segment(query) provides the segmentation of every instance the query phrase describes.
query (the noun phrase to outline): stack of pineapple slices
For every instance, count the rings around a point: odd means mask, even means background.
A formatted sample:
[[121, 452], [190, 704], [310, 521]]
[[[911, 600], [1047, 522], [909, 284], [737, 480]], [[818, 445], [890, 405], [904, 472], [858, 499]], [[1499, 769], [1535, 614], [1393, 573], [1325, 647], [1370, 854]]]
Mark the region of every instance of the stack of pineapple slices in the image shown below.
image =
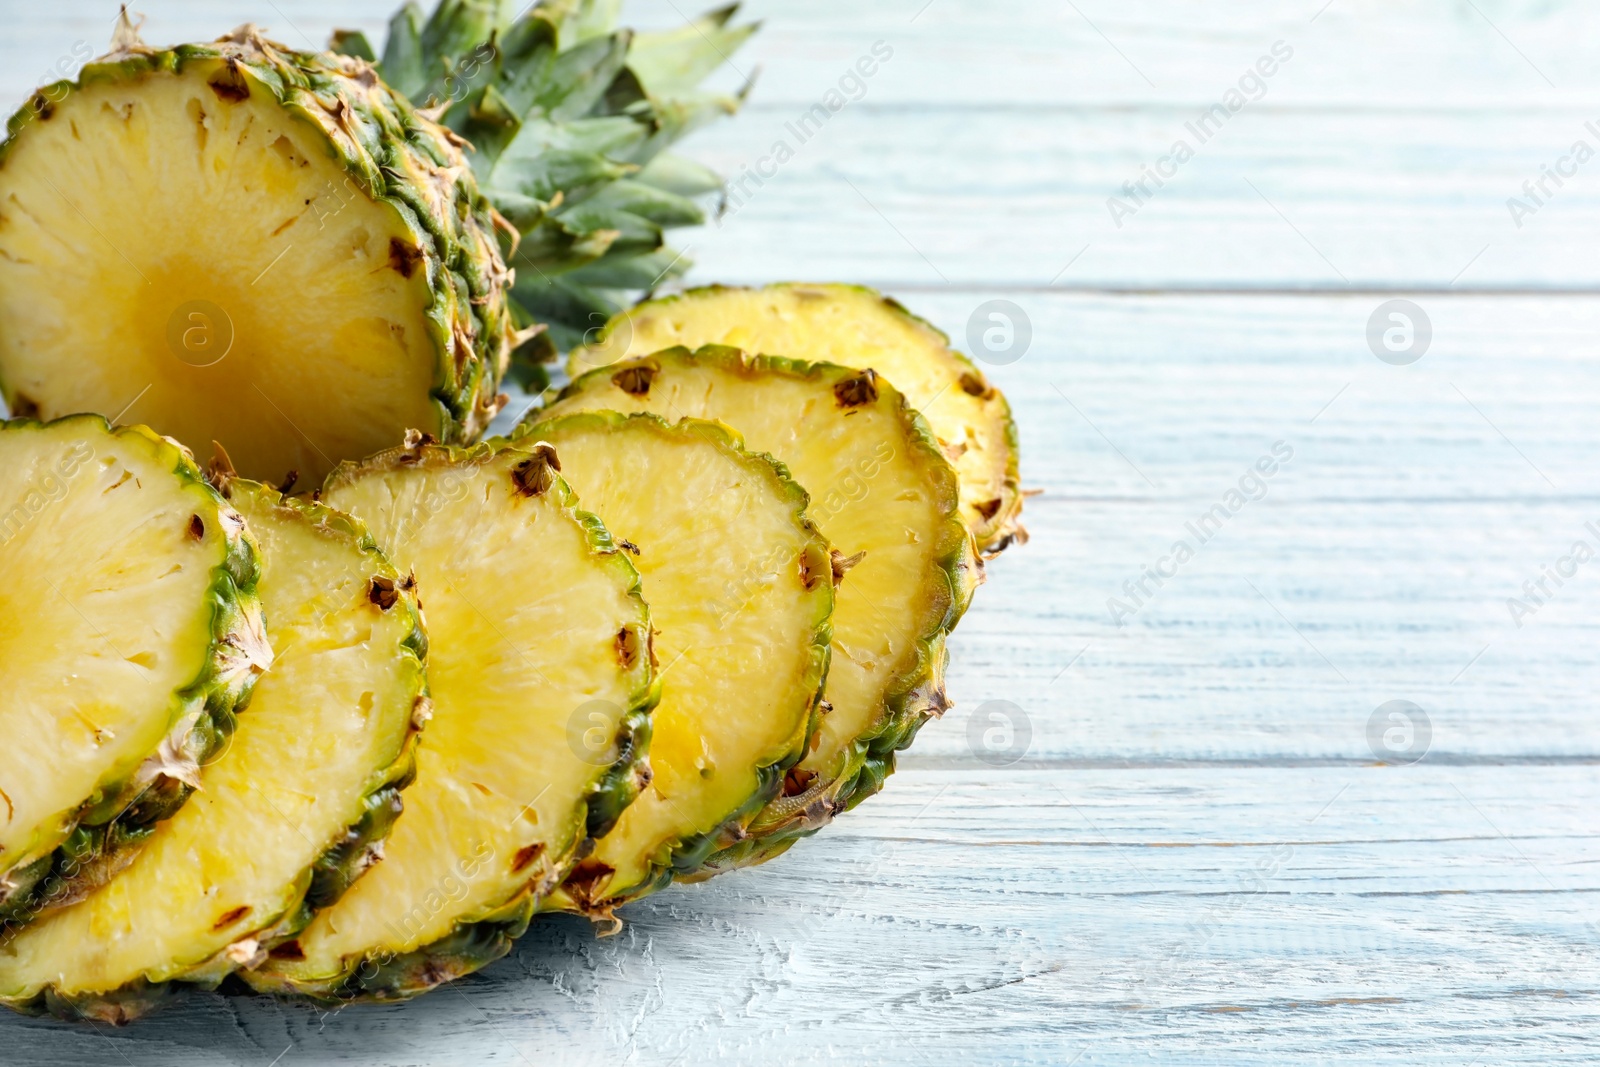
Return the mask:
[[[511, 21], [499, 4], [449, 0], [426, 23], [403, 11], [379, 72], [364, 41], [345, 40], [346, 55], [294, 53], [247, 27], [211, 45], [149, 49], [125, 23], [113, 54], [29, 102], [0, 148], [0, 388], [18, 419], [0, 426], [0, 570], [12, 609], [0, 625], [0, 1001], [17, 1009], [125, 1023], [188, 985], [304, 995], [329, 1003], [409, 998], [497, 959], [540, 911], [574, 911], [614, 930], [617, 908], [663, 886], [770, 859], [880, 788], [922, 722], [945, 711], [945, 642], [981, 579], [983, 558], [1022, 538], [1014, 431], [1005, 400], [937, 331], [871, 290], [835, 285], [699, 290], [620, 313], [571, 354], [571, 384], [507, 438], [472, 445], [497, 410], [513, 347], [544, 354], [531, 312], [566, 330], [656, 271], [662, 228], [683, 221], [705, 174], [660, 149], [724, 102], [691, 90], [741, 36], [726, 10], [655, 41], [610, 28], [607, 3], [546, 0]], [[437, 106], [424, 112], [382, 81], [391, 71]], [[217, 453], [205, 474], [176, 439]], [[76, 411], [127, 409], [128, 429]]]
[[[0, 999], [15, 1008], [125, 1023], [188, 984], [306, 995], [328, 1003], [410, 997], [497, 959], [539, 911], [573, 910], [614, 928], [616, 907], [666, 885], [769, 859], [879, 788], [922, 722], [944, 711], [944, 644], [980, 577], [978, 527], [996, 544], [1014, 532], [962, 508], [992, 481], [960, 481], [948, 442], [876, 371], [707, 346], [624, 358], [584, 373], [508, 438], [461, 450], [414, 432], [402, 447], [338, 467], [311, 499], [238, 478], [220, 449], [206, 479], [177, 443], [93, 417], [7, 423], [0, 432], [0, 513], [9, 515], [0, 561], [32, 616], [3, 635], [15, 693], [0, 709], [0, 729], [21, 741], [0, 754], [4, 826]], [[673, 336], [690, 342], [781, 322], [805, 355], [846, 351], [840, 332], [764, 314], [733, 324], [750, 299], [794, 300], [880, 333], [907, 316], [896, 306], [840, 287], [692, 292], [674, 304]], [[926, 380], [956, 358], [939, 338], [921, 354]], [[649, 305], [609, 326], [601, 343], [661, 312]], [[1015, 470], [1009, 449], [976, 477]]]

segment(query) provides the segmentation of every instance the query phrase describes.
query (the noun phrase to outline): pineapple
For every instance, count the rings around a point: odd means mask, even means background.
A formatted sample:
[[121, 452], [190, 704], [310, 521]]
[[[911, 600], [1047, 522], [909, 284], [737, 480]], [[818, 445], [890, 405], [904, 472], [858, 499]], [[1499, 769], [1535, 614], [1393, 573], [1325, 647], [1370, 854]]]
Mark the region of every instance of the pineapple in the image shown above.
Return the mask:
[[[517, 349], [524, 380], [542, 381], [553, 339], [568, 346], [604, 322], [629, 295], [682, 272], [688, 262], [664, 246], [664, 230], [705, 220], [693, 198], [721, 187], [714, 173], [665, 152], [674, 140], [738, 103], [694, 87], [755, 28], [730, 26], [731, 7], [668, 34], [634, 34], [611, 27], [615, 4], [604, 0], [550, 0], [514, 19], [505, 0], [443, 0], [426, 24], [414, 5], [397, 15], [379, 77], [370, 46], [356, 33], [335, 38], [342, 53], [298, 53], [245, 26], [212, 44], [149, 48], [123, 15], [111, 52], [71, 80], [44, 87], [11, 118], [0, 162], [0, 391], [13, 414], [47, 418], [87, 410], [130, 415], [196, 447], [222, 441], [246, 477], [319, 481], [337, 463], [395, 445], [412, 426], [452, 444], [475, 441], [506, 401], [499, 389]], [[426, 113], [407, 99], [440, 104]]]
[[654, 415], [589, 412], [541, 422], [536, 439], [555, 447], [564, 474], [617, 537], [627, 538], [651, 608], [662, 677], [662, 700], [652, 718], [651, 784], [546, 906], [582, 911], [614, 930], [613, 908], [682, 877], [695, 877], [709, 856], [743, 840], [750, 820], [780, 793], [786, 773], [799, 761], [812, 734], [828, 664], [833, 591], [829, 546], [803, 514], [808, 497], [767, 457], [746, 453], [723, 426], [691, 419], [670, 426]]
[[929, 423], [960, 477], [963, 515], [982, 549], [991, 554], [1027, 537], [1018, 522], [1022, 505], [1018, 471], [1016, 431], [1007, 401], [967, 357], [951, 348], [947, 337], [895, 301], [862, 286], [789, 284], [754, 289], [711, 287], [641, 304], [611, 321], [590, 343], [568, 357], [572, 377], [621, 357], [645, 355], [667, 347], [717, 344], [810, 361], [823, 360], [875, 371], [894, 384]]
[[[379, 70], [388, 83], [419, 104], [438, 103], [444, 124], [477, 146], [468, 158], [486, 194], [517, 229], [513, 306], [522, 322], [549, 324], [550, 331], [522, 350], [519, 369], [539, 376], [538, 363], [583, 340], [641, 291], [682, 274], [691, 263], [664, 244], [664, 231], [705, 222], [696, 198], [723, 188], [716, 173], [668, 151], [674, 141], [718, 117], [735, 112], [743, 98], [701, 91], [696, 87], [758, 29], [755, 24], [733, 25], [739, 4], [728, 5], [663, 33], [636, 33], [614, 27], [618, 0], [547, 0], [532, 6], [514, 0], [442, 0], [427, 19], [409, 3], [393, 19]], [[359, 33], [339, 33], [332, 46], [353, 56], [376, 60], [373, 46]]]
[[233, 970], [259, 963], [273, 944], [304, 927], [313, 910], [336, 901], [353, 879], [382, 856], [382, 841], [400, 811], [400, 793], [414, 772], [414, 733], [427, 714], [422, 656], [425, 648], [412, 582], [396, 573], [358, 522], [327, 507], [288, 499], [256, 483], [232, 480], [223, 468], [214, 476], [260, 542], [263, 561], [260, 594], [279, 652], [225, 751], [200, 771], [200, 791], [175, 815], [155, 829], [138, 859], [108, 883], [0, 944], [0, 999], [14, 1007], [122, 1024], [156, 1006], [184, 984], [214, 985]]
[[548, 447], [452, 449], [414, 437], [406, 446], [336, 470], [323, 492], [324, 501], [362, 517], [399, 568], [415, 574], [426, 594], [432, 719], [419, 751], [417, 783], [405, 794], [407, 811], [386, 843], [384, 860], [244, 979], [258, 990], [304, 994], [328, 1001], [408, 998], [499, 958], [594, 838], [608, 830], [649, 777], [643, 757], [653, 699], [649, 617], [634, 568], [595, 518], [578, 511]]
[[746, 827], [746, 839], [732, 843], [708, 863], [712, 869], [764, 859], [878, 789], [921, 723], [949, 706], [943, 687], [946, 637], [969, 603], [981, 565], [960, 516], [956, 475], [924, 423], [893, 388], [870, 371], [748, 355], [732, 348], [707, 347], [693, 353], [680, 348], [594, 370], [576, 380], [519, 432], [538, 435], [550, 420], [593, 409], [721, 420], [743, 434], [747, 447], [773, 455], [812, 496], [808, 514], [834, 547], [833, 569], [844, 578], [836, 593], [825, 715], [817, 742], [802, 762], [787, 772], [781, 794]]
[[515, 336], [506, 301], [511, 278], [498, 249], [497, 216], [479, 189], [455, 136], [418, 112], [357, 58], [293, 52], [246, 26], [213, 44], [157, 50], [140, 42], [125, 19], [112, 53], [37, 96], [11, 119], [0, 162], [0, 387], [13, 414], [50, 418], [82, 410], [125, 414], [196, 447], [220, 440], [245, 476], [278, 482], [290, 474], [317, 480], [338, 461], [395, 445], [410, 426], [451, 441], [473, 438], [499, 409], [498, 388]]
[[258, 555], [242, 519], [206, 483], [187, 452], [141, 427], [113, 430], [98, 416], [78, 416], [44, 424], [21, 419], [0, 424], [0, 566], [9, 607], [0, 626], [0, 662], [6, 665], [6, 693], [0, 709], [0, 940], [52, 909], [71, 904], [127, 864], [155, 826], [178, 810], [198, 781], [199, 767], [224, 743], [257, 678], [271, 662], [257, 597]]

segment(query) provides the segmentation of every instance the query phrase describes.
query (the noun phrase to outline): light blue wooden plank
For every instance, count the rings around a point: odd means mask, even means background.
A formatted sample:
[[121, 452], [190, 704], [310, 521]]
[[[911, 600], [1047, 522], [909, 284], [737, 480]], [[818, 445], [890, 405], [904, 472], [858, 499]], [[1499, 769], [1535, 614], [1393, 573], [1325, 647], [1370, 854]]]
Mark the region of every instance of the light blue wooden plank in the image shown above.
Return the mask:
[[[953, 645], [955, 713], [925, 734], [912, 756], [956, 757], [967, 750], [965, 716], [987, 700], [1013, 701], [1032, 719], [1032, 755], [1049, 758], [1371, 758], [1365, 724], [1380, 703], [1398, 698], [1419, 702], [1433, 719], [1435, 756], [1591, 756], [1600, 752], [1592, 695], [1600, 685], [1594, 626], [1600, 587], [1585, 567], [1519, 627], [1506, 605], [1581, 539], [1599, 550], [1600, 500], [1589, 456], [1600, 385], [1590, 353], [1596, 312], [1588, 300], [1422, 299], [1434, 322], [1433, 348], [1412, 367], [1388, 366], [1367, 349], [1365, 324], [1381, 298], [1101, 298], [1017, 296], [1032, 320], [1034, 345], [1017, 364], [986, 368], [1010, 395], [1021, 427], [1024, 483], [1045, 489], [1024, 515], [1034, 541], [999, 560]], [[1203, 547], [1188, 526], [1222, 498], [1278, 440], [1295, 449], [1259, 501], [1248, 503]], [[1124, 589], [1182, 539], [1196, 552], [1119, 628], [1107, 600], [1137, 605]], [[946, 329], [959, 335], [984, 293], [902, 295]]]
[[665, 893], [631, 908], [629, 930], [602, 942], [572, 919], [540, 923], [510, 958], [457, 986], [406, 1006], [350, 1008], [334, 1016], [274, 1001], [195, 996], [147, 1025], [98, 1034], [43, 1021], [0, 1020], [0, 1035], [37, 1067], [94, 1063], [280, 1064], [671, 1063], [1070, 1063], [1279, 1064], [1283, 1063], [1554, 1064], [1588, 1062], [1598, 1014], [1596, 781], [1593, 768], [1429, 768], [907, 771], [853, 818], [764, 868]]
[[[1178, 0], [1080, 0], [1072, 6], [1049, 0], [1009, 0], [1000, 11], [982, 0], [890, 0], [871, 5], [847, 0], [746, 0], [745, 9], [768, 26], [736, 61], [745, 72], [761, 67], [761, 97], [773, 104], [807, 105], [817, 100], [874, 41], [883, 40], [897, 51], [883, 78], [874, 78], [868, 98], [879, 103], [957, 109], [979, 105], [1129, 107], [1154, 103], [1196, 105], [1215, 100], [1279, 39], [1297, 54], [1267, 93], [1271, 101], [1386, 107], [1446, 104], [1457, 107], [1588, 105], [1599, 80], [1588, 44], [1600, 33], [1600, 14], [1580, 0], [1335, 0], [1318, 14], [1325, 0], [1243, 0], [1227, 4], [1196, 4]], [[212, 0], [148, 0], [133, 7], [147, 14], [151, 41], [213, 38], [245, 20], [260, 24], [291, 45], [322, 44], [335, 25], [379, 31], [395, 5], [385, 0], [245, 0], [220, 6]], [[80, 38], [101, 47], [116, 9], [112, 4], [34, 5], [8, 3], [8, 36], [0, 45], [0, 89], [15, 96]], [[624, 16], [634, 25], [667, 28], [714, 4], [709, 0], [628, 0]]]
[[[1584, 127], [1593, 116], [1580, 110], [1331, 111], [1269, 106], [1241, 113], [1204, 145], [1186, 128], [1192, 109], [906, 112], [868, 102], [842, 112], [805, 143], [795, 134], [798, 109], [757, 105], [738, 122], [710, 128], [698, 137], [697, 154], [732, 179], [730, 209], [717, 226], [688, 236], [702, 277], [742, 283], [769, 277], [773, 248], [783, 248], [787, 273], [813, 278], [839, 274], [885, 284], [1014, 290], [1110, 287], [1139, 290], [1586, 287], [1600, 286], [1600, 268], [1587, 252], [1600, 238], [1600, 172], [1581, 168], [1559, 187], [1540, 172], [1564, 159], [1578, 139], [1600, 156], [1600, 136]], [[1196, 153], [1186, 164], [1162, 163], [1180, 139]], [[1145, 173], [1158, 164], [1175, 173], [1159, 187]], [[1538, 206], [1521, 187], [1542, 179], [1545, 192]], [[1514, 197], [1532, 211], [1514, 218], [1507, 202]], [[1141, 180], [1146, 184], [1130, 196], [1123, 185]], [[795, 153], [779, 168], [784, 145]]]
[[[785, 249], [785, 274], [921, 286], [1129, 288], [1600, 287], [1600, 265], [1586, 251], [1600, 240], [1600, 185], [1583, 168], [1559, 187], [1543, 177], [1581, 138], [1600, 153], [1583, 95], [1517, 89], [1530, 70], [1478, 14], [1434, 4], [1397, 4], [1390, 13], [1338, 0], [1313, 27], [1338, 46], [1305, 47], [1275, 75], [1268, 89], [1203, 142], [1187, 125], [1229, 88], [1242, 37], [1263, 29], [1261, 49], [1270, 49], [1272, 27], [1304, 14], [1300, 5], [1274, 3], [1182, 16], [1158, 4], [1129, 27], [1182, 59], [1174, 91], [1150, 94], [1120, 87], [1112, 99], [1030, 89], [1026, 65], [1001, 53], [1058, 40], [1051, 69], [1092, 86], [1120, 86], [1120, 79], [1080, 74], [1080, 63], [1110, 49], [1067, 9], [1028, 4], [1016, 26], [984, 18], [956, 0], [936, 0], [888, 62], [865, 85], [864, 93], [803, 142], [797, 121], [877, 39], [856, 6], [802, 14], [782, 5], [756, 6], [773, 23], [735, 64], [769, 70], [741, 121], [716, 125], [695, 138], [691, 149], [733, 179], [732, 210], [718, 226], [682, 238], [700, 264], [696, 277], [734, 282], [769, 279], [772, 248]], [[39, 70], [106, 40], [106, 21], [76, 9], [67, 20], [28, 16], [20, 34], [0, 44], [0, 86], [16, 101]], [[229, 17], [269, 22], [289, 44], [321, 43], [334, 24], [354, 24], [382, 38], [382, 3], [339, 9], [288, 1], [231, 8]], [[1484, 11], [1535, 43], [1574, 41], [1594, 15], [1572, 4]], [[212, 36], [224, 29], [213, 6], [170, 0], [150, 6], [151, 40]], [[1196, 152], [1161, 188], [1130, 194], [1123, 187], [1159, 164], [1180, 138]], [[1365, 68], [1374, 62], [1422, 87], [1405, 92]], [[1427, 41], [1394, 63], [1382, 41]], [[673, 5], [641, 5], [646, 22], [671, 21]], [[1513, 196], [1538, 209], [1518, 226], [1507, 204]], [[986, 95], [945, 95], [968, 79], [989, 87]], [[982, 46], [960, 62], [938, 50], [966, 47], [969, 36]], [[1380, 95], [1349, 100], [1324, 90], [1331, 84]], [[1029, 32], [1041, 19], [1071, 22], [1077, 29]], [[1426, 82], [1415, 71], [1416, 61], [1431, 54], [1438, 65]], [[1290, 92], [1300, 74], [1325, 89]], [[774, 149], [781, 141], [795, 156], [776, 167]], [[1113, 197], [1135, 212], [1112, 219]], [[1530, 198], [1522, 184], [1542, 180], [1545, 191]]]

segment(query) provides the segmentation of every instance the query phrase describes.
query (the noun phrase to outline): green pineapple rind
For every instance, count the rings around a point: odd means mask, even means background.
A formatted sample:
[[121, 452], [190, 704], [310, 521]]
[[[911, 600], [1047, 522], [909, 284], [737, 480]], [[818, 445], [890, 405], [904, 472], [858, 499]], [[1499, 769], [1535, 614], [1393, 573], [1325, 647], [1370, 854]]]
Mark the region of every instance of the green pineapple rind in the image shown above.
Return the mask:
[[[498, 393], [516, 333], [507, 299], [512, 279], [501, 257], [496, 230], [498, 216], [477, 183], [453, 134], [417, 111], [405, 97], [385, 86], [367, 62], [346, 56], [298, 52], [264, 38], [248, 25], [211, 44], [186, 44], [159, 51], [134, 42], [83, 68], [76, 81], [62, 81], [42, 88], [7, 121], [8, 137], [0, 146], [0, 167], [33, 122], [48, 122], [67, 95], [96, 84], [121, 84], [156, 75], [176, 75], [195, 71], [237, 88], [246, 77], [253, 90], [266, 90], [281, 108], [321, 134], [329, 152], [361, 193], [394, 209], [421, 251], [432, 301], [425, 313], [438, 358], [432, 395], [440, 424], [431, 430], [440, 440], [465, 442], [479, 437], [503, 404]], [[13, 391], [0, 381], [7, 403], [17, 401]]]
[[373, 848], [387, 836], [403, 810], [401, 795], [416, 777], [416, 751], [424, 724], [428, 690], [426, 671], [428, 639], [415, 590], [404, 588], [406, 584], [359, 519], [316, 501], [285, 495], [266, 485], [241, 479], [225, 484], [224, 495], [234, 501], [242, 492], [256, 495], [266, 506], [292, 510], [326, 535], [342, 537], [371, 562], [373, 574], [395, 581], [398, 598], [391, 610], [402, 609], [411, 626], [399, 645], [414, 713], [402, 742], [389, 763], [369, 778], [359, 818], [313, 862], [300, 905], [278, 923], [271, 940], [263, 940], [265, 948], [287, 939], [304, 928], [316, 912], [333, 904], [373, 862]]
[[[342, 538], [368, 559], [374, 574], [394, 580], [398, 599], [390, 611], [402, 610], [411, 624], [409, 634], [398, 643], [413, 700], [413, 716], [402, 740], [386, 767], [376, 768], [360, 801], [360, 816], [299, 876], [287, 895], [292, 904], [275, 917], [267, 917], [252, 936], [265, 951], [296, 936], [322, 908], [332, 905], [376, 859], [374, 850], [389, 833], [402, 810], [401, 793], [416, 779], [416, 752], [422, 721], [415, 711], [425, 706], [427, 689], [425, 668], [427, 639], [415, 593], [404, 588], [397, 573], [358, 519], [316, 502], [287, 496], [259, 483], [212, 474], [224, 498], [232, 502], [249, 493], [261, 506], [287, 509], [326, 535]], [[112, 991], [66, 995], [52, 986], [25, 1000], [0, 1001], [26, 1014], [48, 1014], [70, 1021], [86, 1019], [121, 1025], [151, 1012], [188, 988], [214, 989], [238, 970], [239, 964], [221, 953], [158, 983], [141, 978]]]
[[[46, 422], [16, 418], [0, 424], [0, 434], [80, 426], [84, 437], [109, 435], [126, 444], [137, 444], [178, 477], [204, 514], [213, 516], [227, 539], [227, 554], [213, 570], [205, 605], [211, 619], [211, 648], [204, 665], [194, 680], [174, 693], [166, 747], [202, 767], [220, 752], [236, 725], [235, 715], [246, 708], [255, 683], [271, 661], [257, 589], [261, 568], [257, 545], [237, 513], [210, 487], [188, 450], [140, 425], [113, 429], [104, 417], [84, 414]], [[0, 900], [0, 943], [35, 918], [80, 899], [129, 863], [158, 823], [175, 813], [194, 791], [187, 783], [159, 774], [142, 783], [140, 772], [157, 761], [152, 757], [133, 767], [115, 767], [100, 783], [95, 793], [53, 830], [41, 830], [44, 837], [60, 836], [58, 847], [25, 868], [2, 873], [17, 885]]]
[[[850, 748], [840, 775], [830, 781], [817, 780], [804, 793], [771, 801], [745, 829], [744, 839], [726, 843], [700, 861], [698, 873], [679, 880], [697, 880], [725, 870], [764, 862], [880, 790], [895, 766], [895, 753], [909, 746], [921, 726], [951, 706], [945, 694], [946, 638], [969, 606], [981, 569], [970, 534], [961, 519], [957, 478], [925, 420], [884, 379], [877, 379], [878, 403], [896, 414], [911, 455], [919, 456], [938, 495], [948, 504], [932, 572], [926, 579], [938, 587], [946, 606], [939, 618], [917, 638], [915, 660], [886, 694], [884, 716], [877, 728], [857, 738]], [[520, 436], [535, 432], [540, 419], [559, 416], [562, 401], [612, 388], [612, 376], [641, 363], [711, 364], [728, 373], [751, 378], [782, 375], [813, 382], [823, 391], [864, 372], [839, 365], [747, 354], [736, 348], [712, 345], [693, 351], [680, 347], [594, 369], [576, 378], [545, 408], [534, 412], [516, 432]]]
[[[315, 981], [250, 982], [257, 991], [301, 996], [324, 1005], [408, 1000], [446, 982], [472, 973], [505, 955], [538, 911], [539, 896], [525, 889], [494, 911], [457, 926], [450, 934], [418, 949], [400, 953], [378, 950], [344, 960], [340, 973]], [[572, 850], [572, 863], [587, 853], [593, 839], [609, 830], [647, 781], [647, 754], [651, 730], [651, 714], [661, 695], [649, 655], [640, 657], [634, 672], [638, 680], [616, 725], [617, 758], [590, 790], [584, 838]], [[427, 463], [460, 464], [483, 462], [503, 455], [532, 456], [499, 437], [469, 449], [426, 443], [412, 444], [335, 468], [324, 484], [323, 494], [366, 473]], [[639, 574], [598, 517], [578, 509], [578, 498], [565, 480], [555, 474], [547, 493], [580, 523], [592, 552], [627, 577], [627, 596], [637, 601], [648, 634], [648, 608], [643, 599]]]
[[[808, 719], [804, 730], [778, 761], [756, 768], [757, 786], [752, 794], [713, 829], [671, 841], [652, 858], [646, 875], [638, 884], [612, 891], [602, 900], [590, 900], [570, 882], [545, 910], [578, 911], [597, 919], [609, 920], [614, 909], [679, 881], [693, 881], [715, 872], [707, 869], [715, 857], [746, 840], [750, 823], [777, 798], [787, 772], [802, 760], [821, 724], [821, 705], [831, 654], [833, 599], [830, 579], [818, 584], [817, 608], [808, 637], [808, 664], [796, 687], [808, 695]], [[585, 411], [524, 424], [515, 440], [531, 443], [564, 430], [612, 430], [641, 419], [658, 425], [664, 435], [678, 434], [703, 438], [738, 456], [749, 475], [770, 485], [790, 507], [794, 521], [808, 533], [803, 553], [811, 572], [831, 576], [830, 544], [806, 514], [812, 498], [794, 479], [785, 465], [767, 454], [747, 450], [741, 435], [726, 425], [702, 419], [685, 419], [673, 424], [652, 413], [625, 414], [612, 411]]]

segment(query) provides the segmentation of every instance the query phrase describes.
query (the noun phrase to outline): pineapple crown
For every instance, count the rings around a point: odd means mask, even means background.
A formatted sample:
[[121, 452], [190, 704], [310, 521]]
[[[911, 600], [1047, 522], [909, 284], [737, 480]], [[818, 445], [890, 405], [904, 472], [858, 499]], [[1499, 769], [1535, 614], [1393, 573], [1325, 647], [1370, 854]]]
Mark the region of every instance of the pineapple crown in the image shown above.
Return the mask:
[[517, 354], [524, 382], [544, 377], [538, 365], [597, 331], [626, 302], [687, 270], [688, 260], [666, 245], [665, 231], [706, 222], [697, 198], [722, 189], [722, 179], [710, 169], [668, 151], [675, 141], [708, 122], [736, 111], [751, 86], [749, 81], [734, 95], [703, 91], [700, 86], [759, 26], [733, 24], [737, 3], [711, 11], [676, 30], [641, 34], [615, 25], [619, 0], [543, 0], [516, 15], [508, 0], [441, 0], [429, 16], [411, 2], [392, 19], [381, 60], [363, 34], [341, 30], [333, 36], [332, 50], [375, 62], [384, 80], [477, 149], [468, 156], [482, 190], [516, 230], [506, 257], [518, 273], [511, 300], [518, 327], [547, 323], [550, 331], [531, 339]]

